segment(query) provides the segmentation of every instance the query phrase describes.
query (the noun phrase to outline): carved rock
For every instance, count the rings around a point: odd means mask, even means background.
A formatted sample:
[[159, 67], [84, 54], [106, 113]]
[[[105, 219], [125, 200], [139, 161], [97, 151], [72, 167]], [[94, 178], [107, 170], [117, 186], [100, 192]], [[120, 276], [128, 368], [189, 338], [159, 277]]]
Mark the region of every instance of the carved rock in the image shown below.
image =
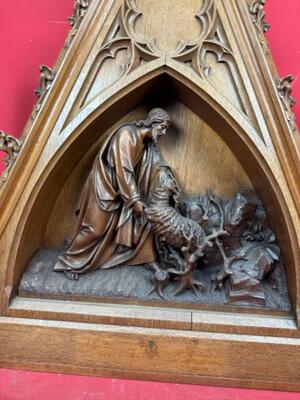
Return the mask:
[[241, 262], [235, 263], [233, 267], [233, 272], [227, 282], [226, 289], [228, 296], [227, 302], [231, 304], [249, 305], [249, 301], [253, 305], [258, 305], [266, 306], [267, 301], [262, 282], [265, 278], [275, 267], [277, 262], [279, 261], [280, 253], [278, 246], [274, 243], [275, 237], [273, 233], [269, 230], [268, 237], [265, 237], [264, 233], [255, 226], [255, 229], [258, 237], [255, 238], [252, 234], [244, 233], [245, 239], [250, 240], [249, 243], [243, 242], [243, 246], [245, 249], [245, 261]]

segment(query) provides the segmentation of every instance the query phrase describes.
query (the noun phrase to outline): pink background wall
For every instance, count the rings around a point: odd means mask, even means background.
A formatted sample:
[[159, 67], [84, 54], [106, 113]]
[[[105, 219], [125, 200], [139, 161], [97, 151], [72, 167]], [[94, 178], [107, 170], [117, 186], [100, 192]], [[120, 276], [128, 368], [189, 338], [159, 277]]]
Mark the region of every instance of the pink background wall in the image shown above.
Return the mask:
[[[16, 136], [20, 135], [34, 103], [36, 98], [33, 92], [35, 88], [39, 87], [39, 73], [38, 68], [40, 64], [53, 65], [63, 45], [69, 26], [66, 21], [66, 17], [72, 14], [74, 0], [0, 0], [0, 129]], [[268, 0], [266, 8], [268, 22], [272, 25], [267, 35], [276, 62], [281, 76], [291, 74], [296, 77], [293, 94], [299, 101], [294, 108], [298, 121], [300, 125], [300, 81], [298, 77], [300, 69], [300, 26], [299, 22], [300, 14], [300, 0]]]
[[[72, 14], [74, 0], [0, 0], [0, 129], [17, 137], [20, 135], [36, 99], [33, 92], [39, 85], [39, 76], [38, 65], [43, 64], [52, 66], [63, 44], [69, 27], [65, 18]], [[23, 399], [21, 400], [50, 399], [78, 400], [85, 399], [134, 400], [145, 399], [173, 400], [184, 399], [244, 400], [277, 399], [300, 399], [300, 394], [289, 394], [229, 389], [210, 388], [184, 385], [139, 382], [109, 379], [78, 377], [0, 370], [0, 400]], [[299, 77], [300, 65], [300, 0], [268, 0], [266, 8], [268, 22], [272, 25], [267, 37], [281, 76], [292, 74], [296, 77], [293, 94], [299, 102], [294, 108], [299, 126], [300, 125], [300, 81]]]

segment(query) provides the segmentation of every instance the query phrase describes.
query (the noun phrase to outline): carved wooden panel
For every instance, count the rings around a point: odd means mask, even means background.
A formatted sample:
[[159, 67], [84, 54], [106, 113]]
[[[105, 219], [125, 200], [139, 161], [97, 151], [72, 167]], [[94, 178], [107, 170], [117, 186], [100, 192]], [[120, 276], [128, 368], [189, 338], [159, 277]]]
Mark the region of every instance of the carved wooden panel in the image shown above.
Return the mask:
[[[264, 35], [268, 27], [265, 17], [264, 0], [183, 0], [179, 2], [134, 0], [75, 0], [70, 33], [61, 54], [53, 68], [42, 66], [40, 88], [36, 90], [39, 100], [24, 131], [23, 145], [3, 133], [1, 149], [8, 153], [8, 170], [0, 197], [0, 249], [1, 253], [0, 286], [1, 325], [5, 330], [14, 359], [8, 365], [29, 365], [36, 368], [51, 362], [61, 367], [61, 360], [54, 361], [52, 347], [69, 360], [71, 371], [95, 369], [102, 374], [109, 358], [109, 372], [123, 376], [128, 362], [136, 372], [136, 376], [180, 380], [184, 375], [189, 382], [200, 383], [200, 376], [209, 376], [209, 382], [253, 385], [252, 378], [261, 387], [283, 387], [299, 388], [299, 366], [292, 356], [299, 347], [300, 284], [299, 273], [300, 224], [299, 151], [296, 126], [291, 108], [294, 102], [291, 92], [292, 77], [278, 79]], [[143, 138], [144, 154], [153, 155], [152, 162], [137, 165], [130, 172], [134, 178], [141, 166], [152, 166], [158, 138], [163, 160], [158, 163], [158, 179], [151, 182], [152, 196], [147, 204], [141, 204], [138, 192], [125, 201], [120, 190], [121, 207], [137, 222], [144, 216], [159, 242], [160, 259], [164, 267], [151, 271], [145, 265], [130, 271], [140, 281], [136, 286], [139, 296], [109, 296], [114, 270], [103, 275], [100, 267], [90, 280], [84, 277], [66, 284], [68, 278], [79, 278], [74, 271], [53, 272], [53, 267], [72, 245], [69, 238], [81, 232], [76, 227], [79, 200], [95, 159], [100, 150], [109, 155], [123, 122], [127, 133], [132, 129]], [[101, 348], [92, 358], [76, 354], [66, 345], [74, 331], [82, 347], [101, 334], [110, 344], [103, 357]], [[26, 324], [49, 335], [49, 349], [27, 337], [23, 340], [25, 351], [19, 352], [14, 342]], [[203, 364], [186, 358], [181, 366], [182, 354], [197, 354], [215, 345], [221, 350]], [[125, 357], [138, 342], [142, 356], [135, 365]], [[178, 338], [167, 355], [159, 346], [169, 336]], [[116, 170], [106, 159], [102, 166], [106, 172], [112, 168], [109, 184], [116, 184], [113, 177]], [[153, 113], [165, 115], [148, 121], [144, 118], [155, 107], [161, 107]], [[223, 359], [232, 360], [231, 348], [235, 343], [237, 357], [234, 366]], [[123, 344], [117, 359], [112, 356], [112, 350], [119, 342]], [[277, 366], [275, 370], [266, 371], [263, 361], [267, 353], [267, 364]], [[127, 270], [118, 265], [121, 284]], [[105, 226], [120, 229], [115, 220]], [[28, 272], [32, 273], [32, 288], [28, 287]], [[34, 349], [35, 359], [31, 358], [26, 346]], [[126, 246], [120, 246], [114, 254], [119, 256]], [[36, 283], [46, 291], [31, 290]], [[245, 357], [252, 373], [244, 369]], [[32, 319], [14, 321], [11, 317]], [[64, 301], [76, 299], [74, 305]], [[149, 288], [148, 296], [140, 293]], [[164, 367], [158, 371], [157, 362]]]

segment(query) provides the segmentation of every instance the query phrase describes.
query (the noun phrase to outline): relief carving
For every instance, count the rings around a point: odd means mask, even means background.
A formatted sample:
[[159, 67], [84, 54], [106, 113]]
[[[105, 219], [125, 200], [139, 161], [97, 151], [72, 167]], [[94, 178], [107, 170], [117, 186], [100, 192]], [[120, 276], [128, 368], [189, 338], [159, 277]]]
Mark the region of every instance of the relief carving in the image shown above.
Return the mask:
[[[157, 108], [150, 111], [146, 119], [125, 123], [114, 130], [108, 137], [100, 149], [84, 187], [76, 214], [77, 220], [73, 235], [66, 242], [65, 248], [58, 252], [49, 251], [44, 255], [46, 266], [35, 258], [22, 280], [20, 290], [33, 287], [31, 269], [35, 280], [38, 268], [50, 275], [50, 283], [53, 291], [53, 282], [57, 282], [57, 290], [64, 287], [63, 281], [73, 281], [67, 288], [68, 293], [80, 293], [86, 295], [97, 292], [100, 297], [130, 297], [205, 304], [229, 304], [287, 309], [288, 305], [283, 269], [280, 263], [280, 252], [275, 235], [269, 226], [266, 213], [254, 190], [243, 190], [228, 200], [217, 197], [210, 191], [204, 194], [188, 196], [181, 190], [173, 170], [162, 160], [159, 147], [160, 139], [165, 136], [172, 120], [164, 109]], [[48, 290], [45, 278], [41, 279], [42, 291]]]
[[284, 107], [286, 116], [289, 124], [293, 133], [297, 131], [297, 127], [296, 123], [295, 116], [291, 109], [296, 103], [295, 99], [292, 95], [292, 85], [291, 85], [295, 78], [291, 75], [287, 75], [289, 76], [277, 80], [277, 87], [279, 95], [279, 97]]
[[[103, 146], [95, 162], [83, 195], [80, 207], [77, 232], [65, 254], [60, 257], [54, 268], [55, 271], [64, 271], [68, 277], [77, 278], [82, 274], [100, 268], [106, 269], [129, 262], [133, 265], [155, 262], [155, 252], [153, 244], [153, 235], [144, 215], [145, 204], [142, 199], [148, 197], [151, 183], [151, 174], [158, 155], [156, 144], [160, 136], [164, 135], [169, 123], [169, 118], [166, 112], [160, 109], [154, 109], [149, 114], [146, 120], [125, 124], [114, 131]], [[103, 238], [100, 244], [99, 238]]]
[[[156, 378], [181, 382], [297, 390], [300, 386], [299, 368], [300, 342], [299, 256], [300, 230], [299, 215], [298, 156], [295, 138], [286, 137], [288, 127], [284, 112], [292, 103], [289, 79], [278, 82], [270, 78], [274, 67], [262, 49], [264, 25], [264, 1], [238, 0], [77, 0], [75, 4], [67, 46], [56, 64], [63, 62], [51, 90], [52, 70], [46, 70], [37, 94], [44, 102], [34, 123], [26, 128], [28, 140], [3, 189], [1, 225], [1, 304], [3, 332], [0, 336], [2, 365], [78, 373], [102, 374], [135, 379]], [[9, 160], [16, 157], [19, 144], [0, 132], [0, 148], [8, 149]], [[284, 107], [275, 97], [277, 85]], [[257, 187], [264, 201], [263, 205], [252, 185]], [[158, 105], [168, 110], [152, 109]]]
[[[167, 167], [163, 166], [160, 172], [160, 183], [154, 191], [152, 203], [145, 210], [147, 218], [151, 222], [153, 231], [156, 235], [159, 252], [159, 264], [162, 268], [154, 270], [153, 286], [150, 292], [156, 291], [161, 297], [165, 299], [164, 290], [170, 284], [173, 291], [172, 295], [175, 296], [190, 288], [196, 296], [202, 297], [196, 289], [200, 288], [202, 294], [210, 290], [215, 291], [225, 291], [225, 303], [261, 306], [266, 306], [267, 301], [263, 283], [268, 274], [275, 270], [276, 264], [280, 258], [280, 251], [274, 234], [269, 228], [264, 210], [254, 191], [246, 191], [238, 193], [231, 201], [225, 201], [217, 197], [210, 192], [196, 198], [189, 198], [181, 195], [172, 171]], [[211, 284], [205, 280], [199, 280], [200, 274], [199, 269], [208, 271]], [[173, 284], [177, 281], [177, 287]]]
[[5, 158], [6, 169], [2, 175], [1, 178], [1, 182], [0, 186], [6, 181], [10, 171], [14, 163], [18, 156], [20, 150], [21, 144], [19, 140], [12, 136], [8, 135], [2, 131], [0, 131], [0, 150], [8, 154]]

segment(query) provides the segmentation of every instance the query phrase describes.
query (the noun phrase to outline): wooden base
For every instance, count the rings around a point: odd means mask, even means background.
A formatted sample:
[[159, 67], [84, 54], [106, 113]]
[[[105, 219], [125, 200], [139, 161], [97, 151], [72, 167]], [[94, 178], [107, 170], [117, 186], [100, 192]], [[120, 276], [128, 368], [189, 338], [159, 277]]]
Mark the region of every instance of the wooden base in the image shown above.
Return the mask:
[[[130, 326], [127, 320], [127, 326], [115, 325], [105, 325], [100, 323], [52, 321], [49, 313], [49, 319], [36, 319], [8, 317], [0, 317], [0, 367], [89, 375], [198, 384], [281, 390], [300, 391], [300, 338], [283, 337], [289, 329], [296, 331], [296, 327], [291, 328], [291, 321], [284, 317], [273, 317], [274, 322], [273, 331], [270, 324], [267, 336], [239, 333], [220, 333], [193, 331], [191, 327], [171, 329]], [[232, 318], [232, 325], [238, 316], [224, 314], [224, 319]], [[44, 311], [39, 315], [37, 309], [35, 318], [44, 318]], [[228, 332], [230, 331], [229, 320], [225, 320]], [[275, 327], [277, 319], [281, 326], [279, 330]], [[210, 322], [214, 312], [207, 318]], [[122, 310], [126, 320], [126, 309]], [[18, 314], [16, 305], [14, 314]], [[277, 335], [281, 330], [282, 336]], [[199, 329], [199, 325], [194, 328]]]

